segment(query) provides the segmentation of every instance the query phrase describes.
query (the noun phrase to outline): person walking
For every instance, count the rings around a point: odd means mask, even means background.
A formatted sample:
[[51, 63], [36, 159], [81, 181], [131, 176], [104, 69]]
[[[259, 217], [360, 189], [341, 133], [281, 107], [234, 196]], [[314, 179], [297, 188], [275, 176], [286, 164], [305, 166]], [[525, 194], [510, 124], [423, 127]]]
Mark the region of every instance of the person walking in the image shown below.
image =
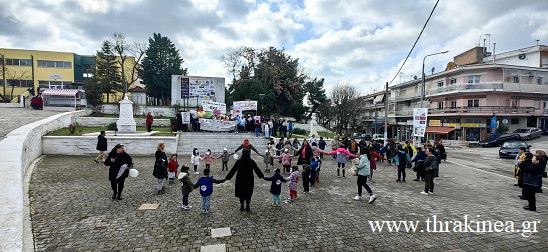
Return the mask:
[[[323, 138], [323, 137], [320, 136], [320, 138], [318, 142], [318, 146], [321, 150], [325, 150], [325, 148], [327, 145], [327, 144]], [[323, 154], [325, 153], [320, 153], [320, 159], [323, 159]]]
[[424, 181], [424, 167], [423, 165], [425, 160], [427, 156], [425, 152], [426, 151], [423, 151], [421, 147], [417, 147], [416, 149], [417, 151], [417, 155], [410, 162], [415, 164], [414, 165], [413, 169], [416, 173], [416, 177], [417, 178], [412, 181]]
[[235, 189], [235, 197], [240, 198], [240, 211], [243, 212], [244, 210], [244, 201], [246, 204], [245, 211], [250, 212], [250, 203], [253, 192], [254, 186], [254, 172], [261, 180], [264, 176], [260, 169], [257, 165], [255, 161], [251, 159], [250, 153], [250, 149], [243, 149], [241, 158], [237, 160], [232, 168], [226, 176], [224, 180], [230, 180], [236, 174]]
[[293, 134], [293, 122], [289, 122], [288, 127], [288, 138], [291, 138]]
[[107, 140], [105, 131], [100, 131], [100, 135], [99, 133], [96, 149], [99, 151], [99, 155], [93, 160], [97, 163], [104, 163], [105, 160], [108, 155], [107, 150]]
[[425, 171], [424, 172], [425, 187], [424, 191], [419, 192], [424, 195], [429, 195], [433, 194], [434, 186], [434, 178], [435, 172], [438, 168], [439, 167], [438, 160], [435, 156], [434, 153], [435, 149], [431, 147], [426, 149], [426, 154], [427, 156], [424, 162]]
[[151, 132], [151, 126], [153, 123], [153, 115], [152, 117], [151, 112], [148, 112], [146, 118], [146, 122], [147, 132]]
[[359, 163], [357, 166], [358, 172], [357, 176], [358, 194], [353, 200], [362, 200], [362, 187], [366, 189], [370, 196], [369, 199], [369, 204], [372, 204], [377, 198], [367, 183], [367, 179], [370, 174], [370, 160], [374, 159], [370, 154], [369, 150], [364, 147], [360, 149]]
[[124, 183], [129, 174], [129, 170], [133, 165], [131, 156], [125, 152], [124, 145], [117, 144], [110, 152], [107, 158], [104, 162], [105, 166], [110, 166], [109, 171], [109, 179], [111, 183], [111, 188], [113, 192], [112, 199], [122, 200], [122, 192], [124, 188]]
[[411, 160], [409, 156], [403, 149], [401, 145], [398, 145], [396, 154], [394, 156], [394, 161], [398, 171], [398, 178], [395, 182], [401, 182], [405, 183], [406, 181], [406, 171], [407, 165]]

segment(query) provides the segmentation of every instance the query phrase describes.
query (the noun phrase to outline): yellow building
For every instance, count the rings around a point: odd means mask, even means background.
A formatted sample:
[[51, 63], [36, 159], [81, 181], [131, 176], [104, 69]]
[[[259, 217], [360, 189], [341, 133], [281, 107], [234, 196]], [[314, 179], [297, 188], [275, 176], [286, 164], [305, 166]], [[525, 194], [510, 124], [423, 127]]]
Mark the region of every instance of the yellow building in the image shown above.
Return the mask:
[[[36, 91], [51, 88], [56, 89], [77, 88], [81, 88], [83, 80], [86, 78], [92, 77], [93, 69], [95, 69], [95, 57], [80, 55], [69, 52], [60, 52], [16, 49], [0, 48], [0, 94], [4, 97], [16, 97], [21, 94], [28, 96], [27, 89], [32, 88]], [[130, 80], [133, 67], [135, 63], [134, 57], [127, 57], [124, 68], [126, 73], [126, 80]], [[111, 96], [110, 102], [116, 102], [123, 98], [121, 93], [117, 93]], [[134, 83], [128, 83], [128, 89], [134, 87]]]

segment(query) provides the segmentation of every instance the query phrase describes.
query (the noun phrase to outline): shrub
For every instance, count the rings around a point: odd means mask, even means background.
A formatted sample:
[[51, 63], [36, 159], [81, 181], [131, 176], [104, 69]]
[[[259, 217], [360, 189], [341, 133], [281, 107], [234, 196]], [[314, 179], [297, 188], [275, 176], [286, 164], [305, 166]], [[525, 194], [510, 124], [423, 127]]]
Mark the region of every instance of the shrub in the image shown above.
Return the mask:
[[111, 123], [107, 125], [107, 129], [111, 131], [115, 131], [119, 130], [117, 128], [117, 124], [118, 123], [115, 122]]
[[171, 132], [177, 132], [177, 119], [175, 119], [171, 118], [170, 121], [170, 126]]
[[293, 134], [304, 135], [306, 135], [307, 131], [303, 129], [298, 128], [294, 128], [293, 130]]
[[71, 123], [68, 128], [69, 128], [69, 133], [70, 131], [71, 135], [74, 135], [76, 131], [80, 126], [80, 124], [76, 123]]

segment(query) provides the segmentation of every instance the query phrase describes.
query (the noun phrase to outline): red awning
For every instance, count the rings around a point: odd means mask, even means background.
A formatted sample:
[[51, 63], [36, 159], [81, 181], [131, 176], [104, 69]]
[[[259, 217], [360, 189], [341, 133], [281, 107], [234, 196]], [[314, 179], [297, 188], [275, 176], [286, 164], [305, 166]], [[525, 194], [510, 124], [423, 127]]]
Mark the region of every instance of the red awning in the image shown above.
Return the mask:
[[42, 95], [57, 96], [73, 96], [77, 95], [79, 90], [75, 89], [46, 89], [42, 92], [41, 93]]
[[447, 134], [452, 131], [456, 129], [451, 127], [433, 126], [428, 126], [427, 125], [425, 133], [440, 134]]

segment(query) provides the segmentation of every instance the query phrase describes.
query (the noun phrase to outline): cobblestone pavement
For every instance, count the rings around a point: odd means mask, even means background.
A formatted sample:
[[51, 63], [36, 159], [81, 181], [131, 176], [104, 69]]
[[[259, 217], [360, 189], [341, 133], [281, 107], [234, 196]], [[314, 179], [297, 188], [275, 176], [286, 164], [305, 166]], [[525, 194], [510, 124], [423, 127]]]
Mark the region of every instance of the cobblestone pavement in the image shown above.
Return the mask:
[[[423, 189], [423, 183], [412, 181], [414, 174], [409, 169], [407, 183], [396, 183], [396, 169], [381, 162], [373, 179], [377, 182], [370, 185], [379, 198], [372, 205], [365, 201], [353, 201], [357, 189], [355, 177], [337, 178], [334, 162], [328, 158], [323, 164], [320, 184], [308, 194], [303, 194], [301, 181], [298, 199], [279, 208], [272, 208], [268, 182], [256, 179], [250, 213], [240, 213], [238, 200], [234, 196], [234, 180], [215, 186], [211, 201], [212, 214], [204, 215], [199, 213], [200, 197], [196, 190], [191, 194], [190, 203], [195, 207], [190, 211], [181, 210], [181, 194], [179, 185], [167, 185], [166, 195], [155, 195], [156, 180], [151, 176], [153, 157], [133, 157], [140, 172], [139, 178], [127, 178], [123, 201], [113, 201], [107, 175], [107, 167], [94, 163], [91, 157], [48, 156], [40, 161], [34, 172], [31, 182], [32, 221], [37, 251], [198, 251], [205, 245], [225, 244], [228, 251], [545, 251], [548, 243], [548, 226], [545, 222], [548, 206], [546, 194], [537, 194], [537, 212], [529, 212], [522, 209], [526, 202], [517, 198], [519, 191], [511, 178], [453, 163], [454, 159], [442, 164], [434, 195], [425, 196], [418, 193]], [[388, 232], [386, 225], [382, 233], [372, 231], [369, 221], [419, 221], [417, 232], [406, 232], [402, 227], [399, 232]], [[450, 232], [438, 232], [428, 232], [425, 221], [435, 215], [438, 221], [462, 221], [464, 232], [453, 232], [453, 224], [448, 222]], [[500, 227], [492, 228], [492, 232], [472, 233], [478, 226], [470, 221], [503, 221], [506, 229], [513, 220], [515, 233], [498, 232]], [[232, 236], [219, 238], [211, 238], [211, 228], [231, 227]], [[536, 230], [528, 238], [523, 226], [524, 221], [535, 221]], [[158, 210], [138, 211], [139, 206], [144, 203], [160, 203]], [[212, 167], [214, 177], [223, 178], [227, 172], [220, 171], [220, 161], [216, 161]], [[282, 196], [288, 198], [289, 190], [283, 185]], [[190, 163], [187, 155], [179, 160], [182, 164]], [[488, 166], [489, 162], [478, 159], [476, 163]], [[468, 227], [464, 226], [464, 215], [468, 215]], [[192, 180], [196, 181], [199, 175], [192, 175]], [[450, 150], [456, 155], [460, 150]]]
[[53, 115], [58, 114], [63, 112], [59, 110], [51, 108], [46, 108], [43, 110], [37, 110], [30, 108], [0, 108], [0, 141], [10, 132], [18, 128], [27, 124], [41, 120]]

